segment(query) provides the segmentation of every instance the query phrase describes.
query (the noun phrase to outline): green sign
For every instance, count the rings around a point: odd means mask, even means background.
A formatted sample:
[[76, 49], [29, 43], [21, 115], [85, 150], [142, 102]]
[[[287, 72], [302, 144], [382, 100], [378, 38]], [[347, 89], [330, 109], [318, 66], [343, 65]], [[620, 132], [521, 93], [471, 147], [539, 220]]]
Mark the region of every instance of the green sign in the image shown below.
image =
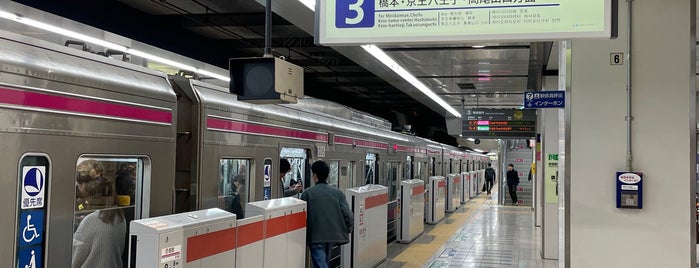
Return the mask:
[[544, 182], [545, 194], [545, 202], [548, 204], [558, 204], [558, 154], [548, 154], [547, 160], [545, 162]]
[[610, 38], [612, 34], [612, 0], [334, 0], [330, 1], [319, 0], [318, 5], [316, 35], [320, 44], [327, 45], [345, 45], [391, 43], [452, 43], [462, 41], [516, 40], [554, 40], [578, 38]]

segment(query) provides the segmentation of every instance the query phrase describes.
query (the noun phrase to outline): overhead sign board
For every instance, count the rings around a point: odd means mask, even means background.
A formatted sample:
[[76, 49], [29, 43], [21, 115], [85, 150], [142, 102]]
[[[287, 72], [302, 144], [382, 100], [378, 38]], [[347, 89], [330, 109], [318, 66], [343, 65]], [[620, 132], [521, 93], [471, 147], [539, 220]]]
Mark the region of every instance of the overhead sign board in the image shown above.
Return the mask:
[[392, 43], [452, 43], [456, 41], [526, 40], [554, 40], [580, 38], [611, 38], [613, 32], [612, 5], [615, 0], [336, 0], [332, 1], [318, 0], [318, 9], [316, 13], [316, 31], [317, 43], [324, 45], [346, 45]]
[[536, 136], [536, 112], [532, 110], [500, 109], [468, 109], [463, 111], [463, 125], [462, 138], [488, 138], [492, 139], [503, 138], [532, 138]]
[[524, 107], [527, 109], [554, 108], [565, 108], [565, 91], [535, 91], [533, 92], [525, 92], [524, 97]]

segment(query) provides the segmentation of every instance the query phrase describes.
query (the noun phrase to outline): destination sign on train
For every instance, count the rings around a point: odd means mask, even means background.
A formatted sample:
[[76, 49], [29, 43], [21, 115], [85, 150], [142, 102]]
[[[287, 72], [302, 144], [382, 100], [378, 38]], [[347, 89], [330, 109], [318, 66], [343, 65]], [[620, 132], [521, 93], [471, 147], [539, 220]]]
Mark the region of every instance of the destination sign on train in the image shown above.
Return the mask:
[[463, 111], [463, 124], [462, 137], [467, 138], [529, 138], [536, 136], [536, 114], [534, 110], [498, 109], [468, 109]]
[[316, 24], [318, 43], [325, 45], [346, 45], [392, 43], [447, 43], [457, 41], [524, 40], [555, 40], [579, 38], [610, 38], [612, 34], [612, 0], [338, 0], [336, 1], [319, 1]]

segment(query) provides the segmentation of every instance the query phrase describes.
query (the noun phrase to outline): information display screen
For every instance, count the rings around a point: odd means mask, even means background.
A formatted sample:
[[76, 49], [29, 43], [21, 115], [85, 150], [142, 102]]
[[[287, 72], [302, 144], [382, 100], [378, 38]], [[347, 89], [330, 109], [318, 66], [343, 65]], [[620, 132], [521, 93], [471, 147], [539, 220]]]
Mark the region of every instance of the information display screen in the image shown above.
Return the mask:
[[458, 41], [524, 40], [554, 40], [578, 38], [610, 38], [612, 34], [612, 5], [614, 0], [334, 0], [330, 1], [320, 0], [317, 14], [316, 27], [318, 42], [324, 45], [346, 45], [392, 43], [442, 43]]
[[532, 110], [498, 109], [468, 109], [463, 111], [463, 125], [462, 138], [489, 138], [493, 139], [500, 138], [531, 138], [536, 136], [536, 112]]

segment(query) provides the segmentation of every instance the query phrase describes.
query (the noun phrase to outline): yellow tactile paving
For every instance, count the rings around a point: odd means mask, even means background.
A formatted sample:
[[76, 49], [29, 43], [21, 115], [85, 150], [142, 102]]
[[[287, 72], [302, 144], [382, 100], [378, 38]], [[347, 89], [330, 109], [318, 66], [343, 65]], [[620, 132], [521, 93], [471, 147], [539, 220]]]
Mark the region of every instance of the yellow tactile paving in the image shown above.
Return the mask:
[[[412, 244], [392, 260], [394, 262], [405, 262], [404, 268], [421, 267], [437, 252], [441, 246], [445, 244], [450, 237], [466, 222], [473, 212], [485, 203], [489, 196], [484, 195], [483, 193], [465, 204], [466, 212], [462, 213], [452, 213], [447, 215], [447, 217], [428, 233], [422, 234], [434, 236], [434, 240], [429, 244]], [[447, 219], [454, 220], [449, 224], [445, 223]]]

